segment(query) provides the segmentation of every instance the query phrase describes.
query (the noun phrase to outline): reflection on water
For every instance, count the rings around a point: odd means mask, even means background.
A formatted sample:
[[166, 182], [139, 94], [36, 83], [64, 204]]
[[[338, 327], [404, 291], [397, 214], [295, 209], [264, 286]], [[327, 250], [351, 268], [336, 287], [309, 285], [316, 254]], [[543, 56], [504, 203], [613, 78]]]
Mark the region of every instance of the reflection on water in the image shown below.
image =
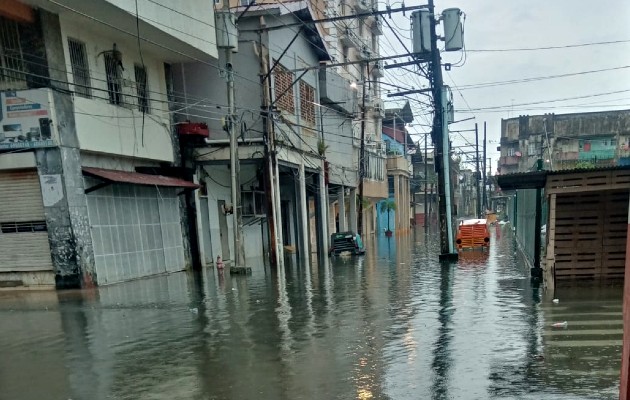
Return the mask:
[[[209, 269], [200, 275], [182, 273], [106, 287], [97, 291], [53, 293], [0, 292], [0, 399], [407, 399], [513, 399], [568, 399], [615, 398], [618, 382], [621, 338], [621, 293], [619, 289], [560, 291], [558, 305], [530, 285], [527, 268], [518, 259], [510, 232], [495, 232], [489, 253], [464, 253], [458, 263], [450, 265], [437, 264], [438, 242], [420, 230], [405, 238], [383, 238], [368, 244], [368, 252], [364, 258], [340, 258], [309, 266], [290, 265], [281, 271], [256, 269], [251, 277], [223, 275]], [[551, 323], [567, 321], [567, 329], [552, 329]]]

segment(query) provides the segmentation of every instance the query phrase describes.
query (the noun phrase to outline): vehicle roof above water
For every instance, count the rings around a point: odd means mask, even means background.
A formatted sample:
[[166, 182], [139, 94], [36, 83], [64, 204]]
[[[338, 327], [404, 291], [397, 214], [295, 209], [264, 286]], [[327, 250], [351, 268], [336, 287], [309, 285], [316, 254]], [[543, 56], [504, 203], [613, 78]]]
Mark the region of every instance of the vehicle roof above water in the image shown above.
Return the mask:
[[470, 225], [483, 224], [487, 224], [487, 220], [485, 219], [467, 219], [469, 220], [465, 220], [461, 221], [461, 225]]

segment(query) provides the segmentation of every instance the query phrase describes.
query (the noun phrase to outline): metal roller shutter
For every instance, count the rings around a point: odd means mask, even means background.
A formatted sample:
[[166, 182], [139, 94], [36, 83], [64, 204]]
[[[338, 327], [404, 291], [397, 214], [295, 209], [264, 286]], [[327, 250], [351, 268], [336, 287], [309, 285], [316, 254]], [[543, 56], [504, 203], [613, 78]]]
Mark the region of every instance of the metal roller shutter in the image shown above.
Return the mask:
[[0, 172], [0, 272], [21, 271], [42, 271], [53, 269], [41, 191], [37, 171], [13, 171], [11, 172]]

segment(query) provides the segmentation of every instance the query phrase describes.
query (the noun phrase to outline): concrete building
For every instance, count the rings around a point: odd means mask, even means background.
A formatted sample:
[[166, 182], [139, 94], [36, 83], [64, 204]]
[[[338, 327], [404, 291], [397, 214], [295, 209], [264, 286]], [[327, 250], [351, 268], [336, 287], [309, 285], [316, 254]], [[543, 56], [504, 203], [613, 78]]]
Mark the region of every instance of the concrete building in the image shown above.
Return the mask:
[[2, 129], [0, 141], [0, 283], [4, 286], [31, 286], [67, 288], [112, 283], [186, 268], [191, 262], [182, 210], [181, 191], [192, 191], [197, 186], [179, 176], [161, 176], [150, 173], [175, 165], [178, 159], [178, 144], [172, 133], [169, 109], [170, 63], [194, 60], [212, 61], [217, 55], [213, 25], [191, 24], [191, 20], [202, 14], [213, 20], [212, 4], [205, 0], [191, 0], [174, 11], [167, 0], [139, 1], [138, 5], [124, 0], [72, 1], [6, 0], [0, 12], [0, 89]]
[[[412, 210], [410, 186], [410, 178], [413, 172], [410, 153], [416, 150], [415, 145], [406, 129], [405, 124], [413, 122], [413, 116], [408, 101], [403, 108], [385, 110], [385, 117], [383, 121], [383, 138], [386, 144], [387, 156], [388, 198], [378, 203], [379, 212], [378, 222], [379, 232], [383, 234], [388, 228], [388, 219], [393, 219], [392, 225], [396, 229], [390, 229], [398, 234], [404, 234], [409, 232], [411, 221]], [[388, 201], [394, 201], [397, 210], [387, 212], [381, 205]]]
[[543, 159], [543, 170], [562, 170], [578, 168], [586, 168], [630, 165], [630, 110], [564, 114], [548, 114], [531, 116], [527, 115], [502, 120], [500, 148], [501, 154], [499, 162], [500, 174], [531, 171], [538, 159]]

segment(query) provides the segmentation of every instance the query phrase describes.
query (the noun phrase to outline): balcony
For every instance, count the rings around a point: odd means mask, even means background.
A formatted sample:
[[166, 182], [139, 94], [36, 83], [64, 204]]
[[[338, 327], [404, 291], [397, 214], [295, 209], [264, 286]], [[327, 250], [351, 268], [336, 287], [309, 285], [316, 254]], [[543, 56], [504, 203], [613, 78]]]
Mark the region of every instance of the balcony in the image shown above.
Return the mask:
[[388, 156], [387, 161], [387, 169], [388, 173], [410, 174], [409, 173], [411, 166], [409, 160], [402, 156]]
[[0, 110], [5, 111], [2, 120], [3, 129], [0, 133], [0, 151], [9, 150], [38, 148], [55, 146], [59, 143], [56, 127], [62, 122], [52, 119], [56, 115], [51, 111], [54, 107], [52, 91], [46, 88], [3, 92]]
[[556, 155], [556, 159], [560, 161], [571, 161], [578, 160], [578, 153], [577, 151], [573, 151], [571, 152], [561, 152]]
[[609, 149], [602, 149], [586, 151], [580, 151], [578, 154], [578, 159], [586, 161], [601, 160], [610, 160], [615, 158], [615, 148]]
[[340, 40], [343, 45], [348, 48], [360, 49], [362, 45], [360, 40], [350, 29], [346, 29], [346, 31], [340, 36]]
[[519, 159], [521, 158], [514, 156], [502, 156], [500, 159], [500, 165], [505, 166], [511, 166], [518, 165], [519, 163]]

